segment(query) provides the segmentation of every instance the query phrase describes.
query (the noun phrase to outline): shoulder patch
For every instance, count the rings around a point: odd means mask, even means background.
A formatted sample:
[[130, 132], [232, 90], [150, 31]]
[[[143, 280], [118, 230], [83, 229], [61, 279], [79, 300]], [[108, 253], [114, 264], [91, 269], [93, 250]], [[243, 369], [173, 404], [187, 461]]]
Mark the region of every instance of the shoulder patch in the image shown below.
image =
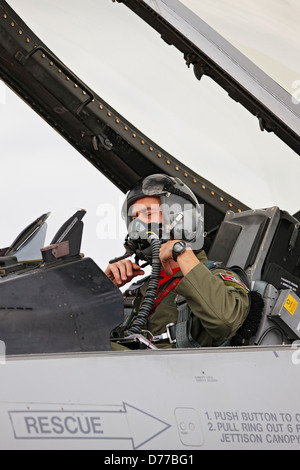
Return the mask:
[[228, 285], [235, 287], [241, 286], [243, 288], [248, 292], [249, 292], [249, 290], [247, 286], [243, 283], [241, 281], [239, 278], [235, 277], [231, 274], [229, 274], [219, 273], [219, 275], [224, 282]]

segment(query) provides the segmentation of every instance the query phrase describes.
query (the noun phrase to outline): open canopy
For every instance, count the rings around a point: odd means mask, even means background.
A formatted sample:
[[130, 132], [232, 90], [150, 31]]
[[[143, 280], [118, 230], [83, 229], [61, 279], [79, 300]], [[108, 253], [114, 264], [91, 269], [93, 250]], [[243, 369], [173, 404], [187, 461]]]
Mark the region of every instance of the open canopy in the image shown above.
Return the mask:
[[[228, 2], [219, 2], [214, 12], [205, 1], [149, 0], [128, 0], [124, 3], [162, 35], [164, 43], [156, 32], [150, 29], [122, 5], [112, 4], [110, 0], [103, 2], [68, 2], [27, 0], [0, 0], [0, 77], [86, 158], [125, 193], [140, 176], [156, 172], [163, 172], [183, 178], [206, 207], [205, 219], [209, 230], [221, 220], [228, 209], [236, 211], [258, 206], [279, 205], [293, 213], [299, 210], [297, 176], [300, 170], [300, 125], [297, 89], [282, 88], [280, 80], [274, 80], [267, 69], [261, 70], [250, 54], [244, 55], [245, 50], [229, 37], [230, 28], [226, 31], [216, 30], [219, 17], [227, 10], [225, 24], [230, 26], [233, 18], [229, 21]], [[123, 27], [129, 19], [134, 22], [135, 50], [128, 45], [129, 38], [124, 37], [124, 44], [116, 43], [115, 35], [121, 23]], [[232, 3], [231, 11], [236, 15], [237, 32], [241, 30], [246, 9]], [[101, 21], [103, 10], [113, 9], [110, 25]], [[265, 35], [268, 39], [274, 23], [265, 17]], [[194, 69], [200, 84], [179, 58], [183, 55], [190, 68]], [[291, 17], [296, 19], [299, 9], [290, 1]], [[99, 42], [99, 29], [106, 31], [107, 43]], [[164, 86], [173, 92], [164, 100]], [[203, 19], [199, 18], [199, 5], [203, 5]], [[169, 46], [165, 43], [174, 44], [181, 54]], [[277, 61], [284, 67], [285, 56]], [[108, 92], [110, 81], [115, 86]], [[261, 132], [259, 127], [273, 133]], [[132, 25], [128, 22], [128, 35]], [[146, 42], [140, 44], [145, 34]], [[224, 93], [224, 89], [234, 101]]]

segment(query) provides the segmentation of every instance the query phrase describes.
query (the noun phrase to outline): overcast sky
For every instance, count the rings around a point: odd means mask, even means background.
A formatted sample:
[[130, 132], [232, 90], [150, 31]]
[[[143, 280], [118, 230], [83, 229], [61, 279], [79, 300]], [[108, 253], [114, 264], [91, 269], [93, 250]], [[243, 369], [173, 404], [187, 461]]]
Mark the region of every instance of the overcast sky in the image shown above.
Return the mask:
[[[300, 202], [295, 202], [299, 194], [299, 158], [273, 135], [258, 132], [258, 122], [207, 78], [198, 83], [178, 51], [164, 43], [154, 31], [123, 5], [107, 0], [63, 0], [8, 0], [11, 5], [53, 52], [85, 82], [132, 123], [164, 149], [191, 165], [196, 156], [203, 176], [252, 207], [266, 207], [277, 204], [293, 212], [299, 210]], [[1, 192], [3, 201], [0, 207], [1, 227], [1, 247], [8, 246], [22, 229], [41, 214], [51, 211], [53, 220], [49, 227], [48, 243], [65, 219], [79, 208], [87, 209], [82, 251], [93, 258], [104, 270], [109, 259], [123, 253], [124, 224], [119, 215], [124, 196], [115, 187], [12, 92], [0, 83]], [[228, 16], [231, 10], [241, 3], [234, 0], [210, 2], [201, 0], [206, 18], [220, 19], [232, 29]], [[257, 23], [259, 29], [268, 32], [268, 43], [278, 36], [279, 24], [269, 20], [265, 14]], [[246, 6], [252, 4], [247, 0], [243, 5], [238, 31], [241, 44], [249, 39], [254, 32], [243, 35], [242, 23], [248, 19]], [[271, 4], [282, 16], [282, 5], [293, 8], [296, 3], [277, 0]], [[296, 66], [286, 83], [300, 79]], [[245, 191], [245, 170], [253, 185], [250, 191]], [[270, 8], [270, 0], [263, 0], [260, 5]], [[295, 47], [295, 42], [291, 28], [289, 42]], [[272, 181], [271, 186], [264, 183], [266, 178]], [[110, 222], [108, 234], [106, 222]], [[288, 177], [290, 183], [285, 189]], [[269, 173], [275, 171], [271, 179]]]

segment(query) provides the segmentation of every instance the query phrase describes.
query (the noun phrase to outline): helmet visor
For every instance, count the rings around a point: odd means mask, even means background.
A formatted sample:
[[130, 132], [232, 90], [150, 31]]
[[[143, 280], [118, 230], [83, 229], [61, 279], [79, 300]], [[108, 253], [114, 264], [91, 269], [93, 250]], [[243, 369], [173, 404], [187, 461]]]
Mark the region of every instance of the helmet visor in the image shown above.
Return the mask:
[[185, 200], [192, 203], [196, 208], [198, 202], [194, 194], [179, 178], [174, 178], [168, 175], [162, 174], [154, 174], [146, 177], [141, 181], [139, 181], [127, 195], [122, 210], [122, 217], [129, 223], [128, 217], [130, 217], [128, 210], [134, 202], [145, 197], [158, 197], [165, 196], [166, 198], [165, 203], [172, 194], [181, 197]]
[[171, 178], [167, 175], [163, 175], [155, 174], [156, 175], [151, 175], [145, 178], [142, 184], [142, 191], [145, 196], [157, 196], [165, 194], [172, 191], [170, 191], [170, 190], [173, 183]]

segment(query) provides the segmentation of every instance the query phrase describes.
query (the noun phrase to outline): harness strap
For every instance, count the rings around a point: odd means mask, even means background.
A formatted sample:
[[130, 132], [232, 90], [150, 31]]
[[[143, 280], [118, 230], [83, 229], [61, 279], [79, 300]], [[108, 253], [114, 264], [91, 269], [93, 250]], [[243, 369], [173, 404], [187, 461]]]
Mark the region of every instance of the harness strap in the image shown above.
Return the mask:
[[176, 297], [176, 301], [178, 313], [178, 320], [176, 324], [175, 334], [176, 338], [176, 348], [181, 348], [202, 347], [198, 342], [194, 340], [191, 334], [192, 323], [191, 318], [192, 313], [184, 297], [177, 295]]
[[159, 304], [164, 298], [167, 294], [177, 286], [181, 279], [182, 278], [175, 278], [173, 282], [171, 283], [169, 287], [164, 290], [160, 295], [160, 296], [156, 298], [153, 304], [152, 312], [150, 313], [153, 313]]

